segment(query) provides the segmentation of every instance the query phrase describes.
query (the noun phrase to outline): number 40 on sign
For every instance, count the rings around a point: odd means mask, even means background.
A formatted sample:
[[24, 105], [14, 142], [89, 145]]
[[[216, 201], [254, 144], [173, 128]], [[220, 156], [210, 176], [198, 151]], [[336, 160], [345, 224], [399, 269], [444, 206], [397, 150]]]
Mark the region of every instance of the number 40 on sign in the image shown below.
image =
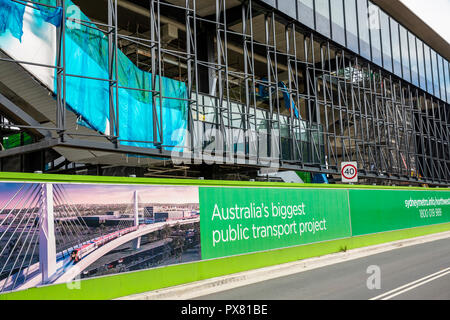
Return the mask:
[[358, 181], [358, 167], [357, 162], [343, 162], [341, 165], [341, 169], [342, 183], [357, 183]]

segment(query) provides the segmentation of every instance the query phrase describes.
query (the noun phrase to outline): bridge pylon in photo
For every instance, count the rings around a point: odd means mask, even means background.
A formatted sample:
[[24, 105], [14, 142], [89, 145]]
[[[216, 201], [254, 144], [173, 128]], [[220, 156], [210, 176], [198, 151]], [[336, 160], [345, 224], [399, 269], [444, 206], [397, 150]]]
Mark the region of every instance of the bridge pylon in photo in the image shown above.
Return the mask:
[[54, 214], [53, 189], [53, 184], [49, 183], [45, 183], [40, 185], [40, 216], [41, 220], [40, 224], [39, 249], [39, 259], [40, 271], [42, 275], [42, 283], [44, 284], [48, 282], [56, 272], [56, 244], [55, 237]]
[[[134, 218], [134, 226], [139, 226], [139, 203], [138, 196], [139, 194], [137, 190], [135, 190], [134, 193], [133, 198]], [[140, 236], [133, 241], [133, 249], [135, 250], [139, 250], [140, 248], [141, 240]]]

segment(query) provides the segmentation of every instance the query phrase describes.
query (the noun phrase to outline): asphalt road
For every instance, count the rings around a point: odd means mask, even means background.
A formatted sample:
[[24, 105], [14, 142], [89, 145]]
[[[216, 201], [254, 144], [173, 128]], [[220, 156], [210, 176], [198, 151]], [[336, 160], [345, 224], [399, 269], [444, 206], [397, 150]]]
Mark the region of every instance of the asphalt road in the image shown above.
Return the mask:
[[[320, 268], [249, 285], [196, 298], [198, 300], [340, 300], [365, 300], [375, 298], [393, 300], [450, 300], [450, 238], [402, 248], [350, 261], [343, 262]], [[368, 281], [372, 288], [368, 289]]]

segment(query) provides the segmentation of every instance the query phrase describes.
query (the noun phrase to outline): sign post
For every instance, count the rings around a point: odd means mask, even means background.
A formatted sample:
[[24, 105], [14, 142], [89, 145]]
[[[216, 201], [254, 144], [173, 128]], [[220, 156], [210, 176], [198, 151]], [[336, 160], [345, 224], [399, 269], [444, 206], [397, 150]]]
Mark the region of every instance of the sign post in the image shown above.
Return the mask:
[[341, 165], [341, 169], [342, 183], [357, 183], [358, 181], [358, 167], [357, 162], [343, 162]]

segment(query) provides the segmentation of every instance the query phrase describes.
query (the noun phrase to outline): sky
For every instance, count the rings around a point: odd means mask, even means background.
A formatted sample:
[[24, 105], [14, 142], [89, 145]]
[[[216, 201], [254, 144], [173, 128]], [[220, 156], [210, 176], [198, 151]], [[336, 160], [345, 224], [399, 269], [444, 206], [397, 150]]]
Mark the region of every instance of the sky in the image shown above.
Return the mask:
[[450, 44], [450, 21], [449, 17], [450, 11], [450, 0], [400, 0], [408, 7], [418, 16], [426, 23], [438, 33]]
[[75, 184], [69, 185], [63, 185], [70, 196], [72, 203], [87, 203], [100, 204], [123, 203], [130, 203], [133, 198], [134, 190], [138, 190], [140, 200], [145, 203], [171, 203], [175, 204], [188, 203], [198, 203], [198, 187], [184, 186], [141, 186], [119, 185], [91, 185]]
[[[138, 190], [140, 200], [145, 203], [169, 203], [173, 204], [194, 203], [199, 203], [198, 186], [161, 186], [125, 185], [63, 184], [69, 198], [66, 200], [73, 204], [110, 204], [131, 203], [133, 198], [134, 190]], [[18, 203], [16, 199], [8, 204], [8, 200], [21, 188], [21, 183], [2, 183], [0, 185], [0, 209], [5, 206], [9, 209], [13, 208], [17, 202], [18, 209], [25, 203], [21, 201]], [[30, 198], [36, 184], [26, 184], [19, 195], [20, 199], [22, 195], [26, 195], [25, 199], [33, 200], [34, 196]], [[25, 202], [28, 206], [28, 201]]]
[[198, 203], [198, 187], [192, 186], [156, 186], [102, 185], [65, 184], [64, 188], [70, 195], [70, 201], [74, 204], [90, 203], [93, 204], [107, 204], [130, 203], [133, 198], [134, 190], [138, 190], [140, 200], [145, 203], [170, 203], [174, 204], [191, 203]]

